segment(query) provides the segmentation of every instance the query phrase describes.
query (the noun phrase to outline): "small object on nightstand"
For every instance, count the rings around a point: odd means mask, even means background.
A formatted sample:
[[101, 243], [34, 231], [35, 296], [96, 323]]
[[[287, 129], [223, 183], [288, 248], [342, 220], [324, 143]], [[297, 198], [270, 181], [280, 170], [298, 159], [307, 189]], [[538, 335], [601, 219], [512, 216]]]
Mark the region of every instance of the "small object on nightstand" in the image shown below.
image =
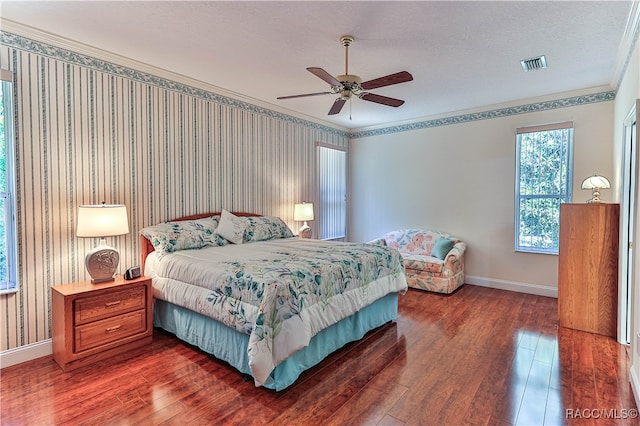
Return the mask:
[[312, 235], [312, 231], [310, 227], [307, 222], [315, 220], [314, 219], [313, 204], [304, 202], [295, 205], [294, 214], [294, 221], [304, 221], [303, 225], [299, 231], [299, 237], [309, 239]]
[[135, 266], [126, 270], [124, 275], [124, 279], [126, 280], [130, 280], [141, 277], [141, 269], [139, 266]]

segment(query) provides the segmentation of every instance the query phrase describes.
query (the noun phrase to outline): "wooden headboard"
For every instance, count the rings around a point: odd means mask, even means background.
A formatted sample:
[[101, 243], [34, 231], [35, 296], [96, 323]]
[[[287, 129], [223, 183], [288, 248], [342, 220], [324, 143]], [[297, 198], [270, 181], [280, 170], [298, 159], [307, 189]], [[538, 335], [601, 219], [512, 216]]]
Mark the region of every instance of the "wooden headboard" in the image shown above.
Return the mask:
[[[144, 268], [147, 256], [154, 251], [154, 248], [150, 241], [144, 236], [140, 234], [141, 265], [140, 263], [142, 273], [144, 273]], [[187, 216], [170, 220], [171, 221], [179, 221], [192, 220], [210, 217], [216, 215], [220, 215], [222, 212], [214, 212], [212, 213], [206, 213]], [[232, 212], [233, 215], [243, 217], [255, 217], [262, 216], [259, 214], [243, 212]]]

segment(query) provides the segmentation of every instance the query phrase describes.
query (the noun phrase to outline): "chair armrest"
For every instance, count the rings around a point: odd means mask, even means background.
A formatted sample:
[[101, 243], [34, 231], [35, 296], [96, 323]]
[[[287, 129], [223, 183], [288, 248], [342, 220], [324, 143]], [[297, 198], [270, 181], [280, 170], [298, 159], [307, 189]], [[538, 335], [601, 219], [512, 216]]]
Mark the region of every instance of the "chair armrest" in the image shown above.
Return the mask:
[[449, 252], [446, 257], [452, 256], [459, 257], [463, 256], [465, 251], [466, 251], [467, 245], [466, 243], [461, 241], [457, 241]]
[[468, 245], [465, 242], [459, 241], [454, 244], [454, 245], [445, 258], [444, 262], [445, 262], [444, 268], [448, 270], [448, 271], [457, 272], [464, 268], [464, 254]]

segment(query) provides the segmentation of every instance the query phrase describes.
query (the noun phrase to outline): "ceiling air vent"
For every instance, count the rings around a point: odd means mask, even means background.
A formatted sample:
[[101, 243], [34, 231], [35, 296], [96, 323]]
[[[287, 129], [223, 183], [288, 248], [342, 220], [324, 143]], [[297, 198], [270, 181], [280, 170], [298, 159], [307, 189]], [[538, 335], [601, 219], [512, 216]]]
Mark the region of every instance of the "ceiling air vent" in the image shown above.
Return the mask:
[[525, 72], [533, 71], [542, 69], [547, 68], [546, 57], [543, 55], [537, 57], [521, 60], [521, 66]]

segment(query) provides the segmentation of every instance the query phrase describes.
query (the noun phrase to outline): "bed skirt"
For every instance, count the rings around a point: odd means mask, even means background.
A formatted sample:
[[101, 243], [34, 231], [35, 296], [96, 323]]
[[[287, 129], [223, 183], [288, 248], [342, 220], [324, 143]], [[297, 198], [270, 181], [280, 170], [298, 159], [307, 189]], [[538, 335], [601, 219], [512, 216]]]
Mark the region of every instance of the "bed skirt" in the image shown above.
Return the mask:
[[[323, 330], [311, 339], [309, 346], [295, 353], [277, 366], [265, 383], [265, 387], [279, 391], [291, 385], [306, 370], [317, 364], [327, 356], [348, 343], [360, 339], [369, 331], [397, 318], [398, 293], [391, 293], [343, 320]], [[250, 336], [238, 332], [217, 321], [203, 315], [158, 299], [154, 299], [154, 326], [159, 327], [175, 335], [180, 339], [199, 348], [221, 360], [225, 361], [244, 374], [251, 375], [247, 350]]]

